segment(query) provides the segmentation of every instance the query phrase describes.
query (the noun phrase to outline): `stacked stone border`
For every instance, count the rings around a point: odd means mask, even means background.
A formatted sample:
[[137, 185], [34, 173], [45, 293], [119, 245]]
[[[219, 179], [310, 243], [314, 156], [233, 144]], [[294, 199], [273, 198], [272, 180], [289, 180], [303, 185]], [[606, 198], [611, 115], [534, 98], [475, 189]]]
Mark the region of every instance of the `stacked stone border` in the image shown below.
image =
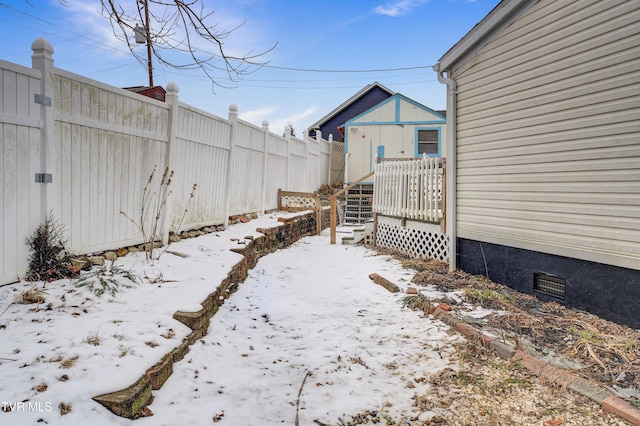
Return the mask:
[[[640, 426], [640, 410], [607, 389], [594, 382], [580, 378], [568, 370], [554, 366], [506, 343], [485, 334], [481, 331], [449, 313], [450, 307], [443, 304], [433, 303], [424, 308], [424, 313], [432, 315], [467, 338], [487, 348], [495, 350], [501, 358], [507, 360], [518, 361], [525, 367], [543, 380], [569, 389], [587, 397], [602, 406], [603, 411], [617, 415], [636, 426]], [[369, 276], [373, 282], [386, 288], [392, 292], [399, 287], [385, 278], [375, 273]]]
[[[201, 304], [203, 308], [197, 312], [175, 312], [173, 318], [188, 326], [192, 331], [180, 344], [144, 373], [135, 383], [124, 389], [114, 392], [96, 396], [91, 398], [106, 407], [116, 415], [131, 419], [152, 415], [148, 406], [153, 400], [152, 391], [160, 389], [173, 372], [173, 364], [183, 359], [189, 351], [190, 346], [206, 335], [210, 321], [224, 302], [248, 276], [248, 271], [253, 268], [261, 257], [287, 247], [305, 236], [316, 235], [317, 217], [315, 211], [290, 218], [279, 218], [280, 225], [269, 228], [259, 228], [255, 231], [264, 234], [252, 239], [248, 237], [245, 246], [231, 249], [233, 251], [243, 255], [243, 259], [232, 267], [227, 276]], [[320, 214], [320, 221], [323, 229], [329, 227], [329, 209], [323, 209]]]

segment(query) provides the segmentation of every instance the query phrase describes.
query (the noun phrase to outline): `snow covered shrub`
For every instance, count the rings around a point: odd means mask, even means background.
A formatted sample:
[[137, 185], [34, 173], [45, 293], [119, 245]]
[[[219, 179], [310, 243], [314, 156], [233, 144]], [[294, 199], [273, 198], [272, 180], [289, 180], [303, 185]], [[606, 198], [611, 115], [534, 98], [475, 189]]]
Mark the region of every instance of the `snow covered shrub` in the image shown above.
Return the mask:
[[52, 214], [49, 214], [33, 233], [27, 238], [26, 242], [30, 250], [29, 263], [26, 276], [27, 281], [43, 281], [48, 282], [72, 276], [78, 271], [72, 267], [71, 256], [66, 247], [67, 241], [64, 237], [64, 228], [60, 223], [56, 221]]

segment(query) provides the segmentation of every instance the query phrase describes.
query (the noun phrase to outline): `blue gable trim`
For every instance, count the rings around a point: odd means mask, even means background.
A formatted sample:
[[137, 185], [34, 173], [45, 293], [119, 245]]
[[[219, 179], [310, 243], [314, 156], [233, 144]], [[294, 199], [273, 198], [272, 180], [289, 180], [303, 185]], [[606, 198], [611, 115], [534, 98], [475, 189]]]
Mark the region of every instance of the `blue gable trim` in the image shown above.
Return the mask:
[[[382, 101], [345, 122], [345, 127], [356, 124], [361, 125], [369, 124], [373, 125], [378, 124], [442, 124], [446, 123], [446, 118], [435, 111], [401, 94], [398, 93]], [[400, 121], [400, 109], [401, 101], [404, 101], [423, 110], [435, 115], [441, 119], [437, 121], [410, 121], [404, 122]], [[363, 122], [355, 123], [356, 120], [385, 105], [390, 102], [395, 102], [395, 122]]]
[[439, 125], [446, 124], [446, 121], [376, 121], [372, 122], [359, 122], [347, 123], [347, 125], [352, 126], [363, 126], [384, 125], [398, 124], [413, 125]]

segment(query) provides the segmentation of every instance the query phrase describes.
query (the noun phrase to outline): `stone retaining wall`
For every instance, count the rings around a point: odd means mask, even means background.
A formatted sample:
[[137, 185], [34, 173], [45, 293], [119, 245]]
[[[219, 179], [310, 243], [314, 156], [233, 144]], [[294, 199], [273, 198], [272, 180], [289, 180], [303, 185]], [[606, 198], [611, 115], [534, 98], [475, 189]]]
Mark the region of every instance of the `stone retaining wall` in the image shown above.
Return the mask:
[[[244, 247], [231, 249], [233, 251], [243, 255], [243, 259], [232, 267], [227, 276], [201, 304], [203, 308], [197, 312], [175, 312], [173, 318], [188, 326], [192, 331], [174, 350], [164, 356], [160, 361], [150, 368], [132, 385], [122, 390], [93, 397], [98, 402], [117, 415], [127, 418], [134, 419], [152, 414], [147, 407], [152, 401], [152, 390], [160, 389], [173, 372], [173, 364], [183, 359], [189, 350], [189, 346], [204, 336], [207, 332], [210, 320], [224, 302], [248, 276], [248, 271], [254, 267], [262, 256], [287, 247], [305, 236], [316, 235], [316, 214], [313, 212], [286, 219], [280, 218], [281, 225], [270, 228], [258, 228], [257, 232], [264, 234], [248, 241]], [[321, 211], [321, 229], [328, 228], [330, 215], [328, 208]]]

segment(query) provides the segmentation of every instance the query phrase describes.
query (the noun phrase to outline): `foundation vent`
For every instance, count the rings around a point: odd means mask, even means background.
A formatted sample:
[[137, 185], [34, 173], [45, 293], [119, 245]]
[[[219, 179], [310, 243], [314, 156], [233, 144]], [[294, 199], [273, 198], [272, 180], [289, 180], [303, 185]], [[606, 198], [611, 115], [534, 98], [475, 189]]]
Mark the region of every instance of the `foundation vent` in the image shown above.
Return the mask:
[[566, 279], [561, 278], [539, 273], [534, 273], [533, 290], [559, 299], [566, 300]]

